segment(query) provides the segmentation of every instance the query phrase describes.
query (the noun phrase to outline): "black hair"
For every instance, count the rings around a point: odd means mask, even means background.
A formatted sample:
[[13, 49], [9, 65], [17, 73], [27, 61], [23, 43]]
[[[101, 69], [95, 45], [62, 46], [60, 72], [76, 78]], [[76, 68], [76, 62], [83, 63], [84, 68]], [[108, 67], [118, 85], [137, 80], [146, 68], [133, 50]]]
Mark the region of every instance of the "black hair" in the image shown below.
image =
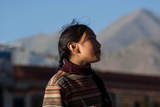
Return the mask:
[[64, 63], [63, 62], [66, 58], [66, 60], [70, 60], [69, 59], [71, 55], [71, 53], [67, 46], [68, 43], [71, 42], [79, 42], [84, 32], [88, 33], [89, 32], [95, 33], [91, 30], [91, 28], [86, 25], [82, 24], [79, 24], [74, 21], [72, 21], [71, 25], [68, 26], [62, 29], [64, 30], [60, 31], [62, 32], [59, 39], [58, 45], [59, 59], [59, 63], [58, 70], [62, 68], [60, 67], [62, 67]]
[[102, 102], [102, 107], [112, 107], [113, 106], [111, 97], [109, 93], [106, 89], [103, 81], [95, 72], [96, 71], [92, 71], [92, 77], [96, 84], [98, 88], [102, 94], [102, 100], [103, 104]]

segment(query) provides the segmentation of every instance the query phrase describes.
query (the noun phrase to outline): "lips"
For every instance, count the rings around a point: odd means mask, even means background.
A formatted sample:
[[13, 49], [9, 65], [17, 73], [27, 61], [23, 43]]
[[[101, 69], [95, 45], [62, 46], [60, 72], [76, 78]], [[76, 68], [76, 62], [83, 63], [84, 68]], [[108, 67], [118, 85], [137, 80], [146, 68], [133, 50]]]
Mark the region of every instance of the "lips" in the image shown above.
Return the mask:
[[99, 55], [101, 54], [101, 51], [99, 50], [98, 49], [95, 53]]

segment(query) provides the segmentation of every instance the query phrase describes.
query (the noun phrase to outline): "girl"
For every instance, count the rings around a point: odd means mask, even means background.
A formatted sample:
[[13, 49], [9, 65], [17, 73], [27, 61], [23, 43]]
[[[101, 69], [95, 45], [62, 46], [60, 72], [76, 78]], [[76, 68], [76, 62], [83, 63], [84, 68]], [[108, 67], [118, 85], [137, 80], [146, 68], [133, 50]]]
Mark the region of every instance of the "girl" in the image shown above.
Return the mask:
[[102, 80], [98, 77], [92, 69], [91, 67], [91, 63], [96, 62], [100, 60], [100, 50], [101, 46], [99, 42], [96, 40], [96, 36], [94, 32], [87, 26], [82, 24], [71, 24], [71, 25], [67, 27], [63, 30], [59, 39], [58, 47], [59, 55], [59, 66], [58, 71], [50, 80], [46, 88], [43, 103], [43, 107], [112, 107], [110, 97], [109, 97]]

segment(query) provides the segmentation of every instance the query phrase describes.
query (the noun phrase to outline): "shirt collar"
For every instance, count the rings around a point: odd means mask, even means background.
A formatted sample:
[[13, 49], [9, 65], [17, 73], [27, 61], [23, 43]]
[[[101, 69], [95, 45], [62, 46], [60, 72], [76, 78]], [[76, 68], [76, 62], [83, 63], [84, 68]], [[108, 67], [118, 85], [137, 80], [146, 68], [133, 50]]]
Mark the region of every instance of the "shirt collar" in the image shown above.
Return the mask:
[[62, 67], [62, 71], [72, 74], [84, 75], [88, 75], [92, 74], [91, 64], [83, 65], [83, 66], [75, 64], [67, 60], [65, 60], [65, 63]]

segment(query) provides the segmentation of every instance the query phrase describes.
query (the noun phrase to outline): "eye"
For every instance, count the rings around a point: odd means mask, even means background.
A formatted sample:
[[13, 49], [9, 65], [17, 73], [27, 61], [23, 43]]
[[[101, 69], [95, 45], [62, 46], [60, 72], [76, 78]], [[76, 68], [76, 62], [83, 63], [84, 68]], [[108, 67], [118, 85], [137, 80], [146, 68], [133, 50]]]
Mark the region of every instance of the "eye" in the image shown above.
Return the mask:
[[88, 39], [96, 39], [96, 36], [88, 36]]
[[90, 36], [90, 40], [96, 40], [96, 37], [92, 36], [91, 38]]

